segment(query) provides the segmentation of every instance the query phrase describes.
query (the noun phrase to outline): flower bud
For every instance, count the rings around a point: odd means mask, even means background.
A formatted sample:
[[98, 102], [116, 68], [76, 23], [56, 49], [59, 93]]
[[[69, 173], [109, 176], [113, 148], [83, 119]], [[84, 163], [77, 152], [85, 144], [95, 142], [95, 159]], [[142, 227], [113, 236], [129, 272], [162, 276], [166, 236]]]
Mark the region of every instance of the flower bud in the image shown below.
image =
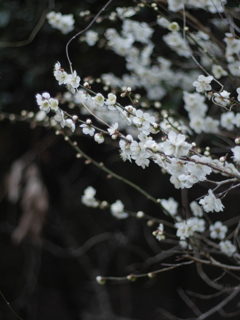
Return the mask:
[[103, 285], [107, 282], [106, 281], [102, 276], [97, 276], [96, 279], [97, 283]]

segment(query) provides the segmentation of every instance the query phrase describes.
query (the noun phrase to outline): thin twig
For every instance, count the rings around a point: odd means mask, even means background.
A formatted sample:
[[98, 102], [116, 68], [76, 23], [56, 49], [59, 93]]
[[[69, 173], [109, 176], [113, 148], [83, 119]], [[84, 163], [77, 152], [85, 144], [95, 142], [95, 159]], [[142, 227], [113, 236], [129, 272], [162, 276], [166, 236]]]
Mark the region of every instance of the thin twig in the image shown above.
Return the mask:
[[66, 54], [69, 64], [71, 72], [73, 73], [72, 67], [72, 63], [69, 56], [68, 48], [71, 42], [78, 36], [82, 34], [90, 28], [100, 15], [108, 6], [112, 1], [113, 0], [109, 0], [104, 6], [97, 14], [85, 29], [82, 30], [76, 34], [67, 42], [66, 47]]
[[0, 47], [19, 47], [27, 45], [32, 42], [41, 28], [44, 22], [45, 22], [46, 16], [54, 7], [55, 5], [55, 0], [49, 0], [49, 4], [47, 9], [45, 9], [40, 18], [37, 24], [33, 30], [32, 31], [30, 35], [26, 40], [14, 42], [0, 42]]

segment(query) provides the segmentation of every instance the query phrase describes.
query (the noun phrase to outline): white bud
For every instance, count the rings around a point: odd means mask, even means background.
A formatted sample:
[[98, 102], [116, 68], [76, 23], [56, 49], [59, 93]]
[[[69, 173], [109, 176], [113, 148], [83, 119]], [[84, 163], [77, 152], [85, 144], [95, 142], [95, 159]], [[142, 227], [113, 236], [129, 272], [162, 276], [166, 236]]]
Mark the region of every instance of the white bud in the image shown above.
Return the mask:
[[106, 281], [102, 276], [97, 276], [96, 279], [97, 283], [103, 285], [107, 282]]
[[91, 119], [87, 119], [86, 122], [87, 125], [91, 125], [92, 124], [92, 120]]
[[145, 215], [143, 211], [138, 211], [136, 215], [136, 217], [140, 219], [144, 217], [144, 215]]

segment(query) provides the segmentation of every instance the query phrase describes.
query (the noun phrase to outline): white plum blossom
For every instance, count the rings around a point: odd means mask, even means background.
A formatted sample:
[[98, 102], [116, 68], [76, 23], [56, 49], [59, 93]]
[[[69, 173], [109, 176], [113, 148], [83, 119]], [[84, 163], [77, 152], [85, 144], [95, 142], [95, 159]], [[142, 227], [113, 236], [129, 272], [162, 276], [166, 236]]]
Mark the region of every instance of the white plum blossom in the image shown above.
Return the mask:
[[178, 159], [173, 158], [169, 161], [171, 162], [167, 162], [166, 166], [169, 173], [174, 176], [187, 175], [188, 173], [185, 162], [182, 161]]
[[212, 76], [208, 76], [206, 77], [202, 75], [201, 74], [198, 78], [198, 81], [194, 81], [193, 84], [194, 87], [196, 87], [196, 91], [199, 92], [203, 92], [211, 90], [211, 86], [210, 84], [213, 79], [213, 77]]
[[184, 107], [189, 113], [189, 115], [190, 119], [193, 115], [194, 117], [198, 116], [204, 116], [206, 112], [208, 107], [207, 106], [205, 103], [205, 97], [197, 92], [193, 93], [190, 93], [186, 91], [184, 91], [183, 94], [183, 99], [185, 103]]
[[185, 1], [186, 0], [168, 0], [168, 9], [171, 11], [176, 12], [184, 9]]
[[168, 134], [168, 139], [164, 142], [162, 143], [162, 147], [163, 151], [166, 155], [173, 156], [177, 158], [181, 157], [182, 156], [186, 156], [191, 148], [191, 145], [186, 142], [185, 143], [186, 136], [182, 134], [177, 134], [176, 132], [172, 131], [171, 130]]
[[102, 144], [104, 141], [104, 137], [102, 133], [97, 133], [94, 135], [94, 139], [98, 144]]
[[40, 122], [45, 120], [47, 116], [46, 113], [47, 112], [45, 112], [41, 110], [39, 111], [35, 114], [35, 118], [37, 122]]
[[180, 32], [171, 32], [163, 36], [163, 39], [170, 48], [176, 52], [179, 56], [183, 56], [187, 58], [189, 58], [191, 55], [191, 50], [187, 42], [185, 41]]
[[205, 230], [205, 223], [206, 223], [204, 219], [200, 219], [196, 217], [192, 217], [188, 220], [191, 220], [195, 227], [194, 226], [195, 230], [195, 231], [200, 232], [204, 232]]
[[152, 35], [154, 31], [151, 27], [150, 28], [146, 22], [141, 22], [135, 21], [128, 19], [124, 19], [122, 27], [122, 34], [127, 37], [128, 37], [130, 33], [133, 37], [135, 41], [138, 41], [142, 43], [148, 43], [148, 42]]
[[189, 126], [197, 133], [201, 133], [204, 129], [205, 121], [205, 119], [200, 116], [196, 115], [192, 115], [190, 118]]
[[94, 31], [90, 30], [88, 30], [85, 34], [85, 40], [89, 46], [94, 46], [98, 39], [98, 33]]
[[95, 199], [96, 190], [91, 186], [87, 187], [84, 191], [84, 194], [81, 198], [82, 203], [87, 206], [90, 207], [94, 207], [94, 208], [98, 206], [99, 202]]
[[119, 200], [116, 201], [116, 202], [111, 205], [110, 210], [113, 216], [117, 218], [118, 219], [124, 219], [128, 217], [129, 216], [128, 213], [124, 212], [124, 207], [123, 203]]
[[119, 142], [120, 150], [121, 148], [120, 155], [123, 161], [129, 160], [131, 162], [132, 151], [131, 148], [131, 144], [133, 140], [133, 137], [131, 135], [127, 135], [126, 138], [126, 140], [121, 139]]
[[225, 254], [230, 257], [233, 256], [233, 255], [237, 250], [236, 246], [231, 243], [231, 241], [227, 240], [225, 241], [221, 241], [219, 244], [220, 250]]
[[236, 89], [236, 90], [238, 94], [237, 100], [240, 101], [240, 87]]
[[72, 119], [66, 119], [65, 123], [65, 127], [66, 125], [73, 133], [75, 130], [75, 124]]
[[[69, 77], [67, 84], [68, 85], [71, 87], [69, 88], [76, 89], [79, 87], [80, 81], [81, 80], [79, 76], [77, 74], [75, 70], [74, 70], [72, 74]], [[74, 93], [75, 93], [74, 89], [73, 92]]]
[[224, 239], [228, 230], [227, 226], [223, 225], [221, 221], [216, 221], [212, 226], [211, 224], [209, 229], [210, 231], [210, 237], [213, 239], [220, 239], [220, 240]]
[[96, 105], [100, 106], [100, 107], [104, 105], [104, 100], [105, 100], [103, 95], [99, 93], [93, 98], [93, 100], [96, 104]]
[[230, 97], [229, 99], [230, 92], [228, 92], [225, 90], [224, 90], [220, 93], [216, 93], [212, 94], [214, 95], [213, 101], [217, 104], [223, 107], [225, 107], [230, 104]]
[[119, 18], [124, 20], [124, 18], [128, 18], [136, 14], [136, 12], [134, 8], [132, 7], [127, 7], [129, 8], [124, 7], [124, 8], [119, 7], [117, 8], [116, 9], [117, 15]]
[[207, 196], [206, 196], [198, 202], [203, 206], [203, 209], [207, 212], [211, 212], [215, 211], [216, 212], [223, 211], [224, 207], [224, 206], [221, 201], [221, 200], [216, 198], [211, 189], [209, 189], [208, 194]]
[[36, 99], [38, 106], [39, 104], [39, 109], [47, 113], [50, 112], [51, 109], [49, 103], [49, 99], [51, 98], [49, 93], [45, 92], [42, 95], [38, 94], [36, 95]]
[[234, 162], [239, 165], [240, 163], [240, 146], [237, 146], [231, 149], [234, 155], [233, 158]]
[[95, 132], [95, 128], [90, 125], [86, 124], [83, 124], [79, 126], [81, 127], [84, 134], [88, 135], [93, 136]]
[[228, 64], [228, 68], [230, 72], [233, 76], [235, 76], [239, 77], [240, 75], [240, 68], [239, 70], [240, 65], [240, 61], [235, 61], [233, 62]]
[[64, 128], [66, 121], [64, 117], [64, 112], [62, 110], [58, 109], [56, 112], [56, 115], [54, 116], [54, 120], [60, 123], [61, 127]]
[[223, 76], [227, 76], [227, 72], [222, 68], [222, 66], [214, 64], [212, 66], [212, 72], [214, 76], [216, 79], [220, 79]]
[[[195, 161], [193, 162], [189, 162], [188, 165], [188, 171], [197, 178], [198, 181], [203, 181], [206, 179], [206, 175], [210, 174], [212, 171], [212, 170], [209, 166], [202, 164], [203, 163], [209, 164], [209, 159], [206, 157], [200, 157], [196, 155], [195, 155], [190, 158]], [[198, 163], [201, 162], [203, 162], [202, 163]]]
[[203, 210], [201, 206], [200, 207], [196, 201], [192, 201], [190, 204], [190, 208], [192, 212], [195, 217], [202, 217], [203, 215]]
[[74, 70], [72, 74], [68, 74], [61, 68], [61, 64], [58, 62], [57, 62], [54, 67], [54, 76], [60, 85], [64, 84], [72, 94], [76, 93], [76, 90], [79, 86], [81, 79], [77, 74], [78, 73]]
[[213, 119], [212, 117], [208, 116], [204, 118], [204, 122], [203, 124], [202, 131], [206, 133], [218, 133], [219, 129], [219, 120]]
[[147, 167], [148, 166], [150, 162], [148, 158], [151, 156], [149, 152], [146, 151], [146, 148], [145, 143], [141, 142], [138, 143], [138, 142], [134, 140], [131, 144], [132, 158], [133, 159], [134, 159], [137, 165], [142, 167], [143, 168]]
[[150, 114], [145, 112], [145, 113], [141, 110], [137, 110], [134, 117], [133, 118], [133, 123], [138, 127], [140, 131], [147, 135], [151, 132], [151, 124], [154, 124], [155, 122], [155, 117], [150, 115]]
[[56, 70], [55, 72], [54, 70], [54, 75], [59, 84], [60, 85], [64, 84], [66, 85], [68, 83], [70, 75], [68, 74], [64, 71], [60, 70]]
[[157, 24], [162, 27], [167, 29], [170, 23], [169, 20], [168, 21], [165, 17], [161, 16], [161, 17], [157, 19]]
[[50, 25], [54, 28], [55, 28], [59, 30], [64, 34], [66, 34], [70, 32], [74, 29], [74, 24], [75, 22], [72, 14], [64, 15], [63, 15], [59, 12], [50, 11], [46, 16]]
[[164, 199], [161, 200], [161, 204], [166, 210], [170, 215], [175, 216], [177, 213], [178, 204], [171, 196], [168, 200]]
[[185, 239], [190, 237], [193, 236], [194, 232], [204, 232], [205, 230], [205, 220], [197, 218], [198, 217], [193, 217], [186, 220], [180, 222], [176, 222], [175, 225], [176, 229], [177, 227], [177, 231], [176, 235], [182, 240], [186, 240]]
[[188, 238], [193, 235], [196, 230], [196, 227], [194, 222], [191, 218], [186, 220], [185, 220], [181, 222], [177, 222], [176, 221], [175, 226], [177, 230], [177, 231], [176, 235], [182, 240], [186, 240], [184, 239]]
[[59, 101], [56, 99], [50, 98], [49, 101], [49, 105], [51, 110], [55, 112], [58, 110]]
[[166, 236], [165, 238], [164, 229], [164, 225], [161, 223], [160, 223], [157, 230], [156, 230], [152, 233], [156, 238], [159, 242], [160, 241], [165, 240]]
[[191, 177], [192, 176], [183, 174], [179, 176], [171, 176], [170, 181], [175, 187], [177, 189], [191, 188], [195, 182], [194, 183], [191, 181]]
[[118, 123], [114, 123], [116, 124], [111, 124], [113, 125], [109, 128], [107, 130], [112, 137], [113, 135], [118, 133]]
[[239, 54], [240, 52], [240, 40], [235, 38], [233, 34], [231, 33], [225, 33], [226, 37], [223, 39], [226, 43], [226, 56], [229, 62], [229, 57], [230, 57], [234, 54]]
[[178, 23], [177, 22], [173, 22], [168, 25], [168, 30], [174, 32], [176, 32], [180, 30], [180, 27]]
[[108, 95], [108, 99], [106, 100], [106, 104], [107, 104], [109, 109], [112, 110], [116, 109], [115, 108], [114, 106], [116, 102], [116, 95], [112, 93], [109, 93]]
[[223, 113], [221, 116], [221, 121], [220, 119], [221, 126], [231, 131], [232, 130], [234, 129], [235, 115], [232, 111], [228, 111], [230, 112]]

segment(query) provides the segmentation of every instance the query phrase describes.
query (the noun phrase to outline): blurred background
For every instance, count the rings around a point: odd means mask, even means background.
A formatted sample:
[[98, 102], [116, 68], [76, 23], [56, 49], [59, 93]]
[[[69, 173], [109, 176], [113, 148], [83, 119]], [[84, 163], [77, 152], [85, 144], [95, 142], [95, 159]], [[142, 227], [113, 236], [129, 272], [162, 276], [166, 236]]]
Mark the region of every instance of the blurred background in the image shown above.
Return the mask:
[[[145, 221], [131, 217], [125, 220], [117, 220], [106, 210], [88, 208], [81, 203], [82, 191], [92, 185], [97, 191], [96, 198], [113, 203], [119, 198], [128, 210], [136, 212], [140, 210], [159, 218], [162, 214], [159, 208], [134, 190], [114, 179], [106, 179], [106, 174], [92, 165], [86, 165], [84, 159], [77, 159], [75, 151], [52, 129], [44, 126], [35, 126], [31, 120], [31, 112], [38, 112], [35, 95], [47, 91], [53, 96], [65, 90], [59, 87], [52, 74], [54, 64], [58, 61], [69, 73], [65, 50], [66, 42], [78, 31], [86, 27], [88, 20], [79, 16], [80, 12], [90, 10], [91, 14], [97, 14], [104, 3], [100, 1], [33, 1], [1, 0], [0, 5], [0, 70], [1, 74], [0, 99], [0, 175], [1, 179], [0, 228], [1, 257], [0, 264], [0, 290], [18, 316], [25, 320], [88, 320], [171, 319], [162, 312], [162, 308], [176, 315], [178, 319], [194, 316], [184, 300], [183, 290], [187, 289], [205, 294], [214, 292], [199, 279], [193, 265], [163, 273], [152, 279], [140, 279], [133, 283], [112, 281], [103, 286], [96, 283], [95, 276], [125, 276], [132, 273], [145, 273], [159, 268], [161, 262], [173, 263], [176, 258], [166, 253], [171, 244], [159, 244], [151, 235], [156, 228], [148, 227]], [[155, 197], [168, 198], [172, 196], [179, 202], [181, 196], [168, 182], [168, 177], [161, 174], [159, 167], [152, 165], [144, 170], [128, 162], [123, 164], [114, 145], [99, 146], [87, 136], [79, 135], [73, 137], [85, 152], [95, 160], [104, 162], [110, 169], [139, 185]], [[119, 76], [125, 71], [124, 59], [116, 56], [111, 50], [107, 52], [99, 47], [90, 47], [77, 39], [70, 44], [69, 53], [74, 67], [82, 79], [90, 75], [96, 77], [110, 71]], [[49, 5], [53, 11], [75, 15], [75, 30], [66, 36], [42, 20]], [[0, 319], [7, 320], [18, 319], [0, 296]], [[120, 24], [105, 19], [101, 24], [94, 24], [93, 29], [103, 33], [106, 26], [120, 28]], [[108, 16], [117, 6], [134, 5], [132, 1], [115, 1], [103, 14]], [[219, 300], [208, 301], [195, 298], [199, 307], [203, 312]], [[143, 9], [140, 18], [148, 22], [156, 18], [149, 9]], [[41, 27], [34, 38], [24, 43], [39, 24]], [[22, 114], [24, 121], [13, 115], [20, 115], [23, 109], [28, 111]], [[221, 274], [219, 270], [214, 270], [216, 278]], [[197, 187], [196, 193], [201, 192], [201, 187]], [[32, 198], [34, 191], [39, 196]], [[95, 90], [101, 90], [96, 84]], [[71, 110], [72, 114], [78, 110]]]

